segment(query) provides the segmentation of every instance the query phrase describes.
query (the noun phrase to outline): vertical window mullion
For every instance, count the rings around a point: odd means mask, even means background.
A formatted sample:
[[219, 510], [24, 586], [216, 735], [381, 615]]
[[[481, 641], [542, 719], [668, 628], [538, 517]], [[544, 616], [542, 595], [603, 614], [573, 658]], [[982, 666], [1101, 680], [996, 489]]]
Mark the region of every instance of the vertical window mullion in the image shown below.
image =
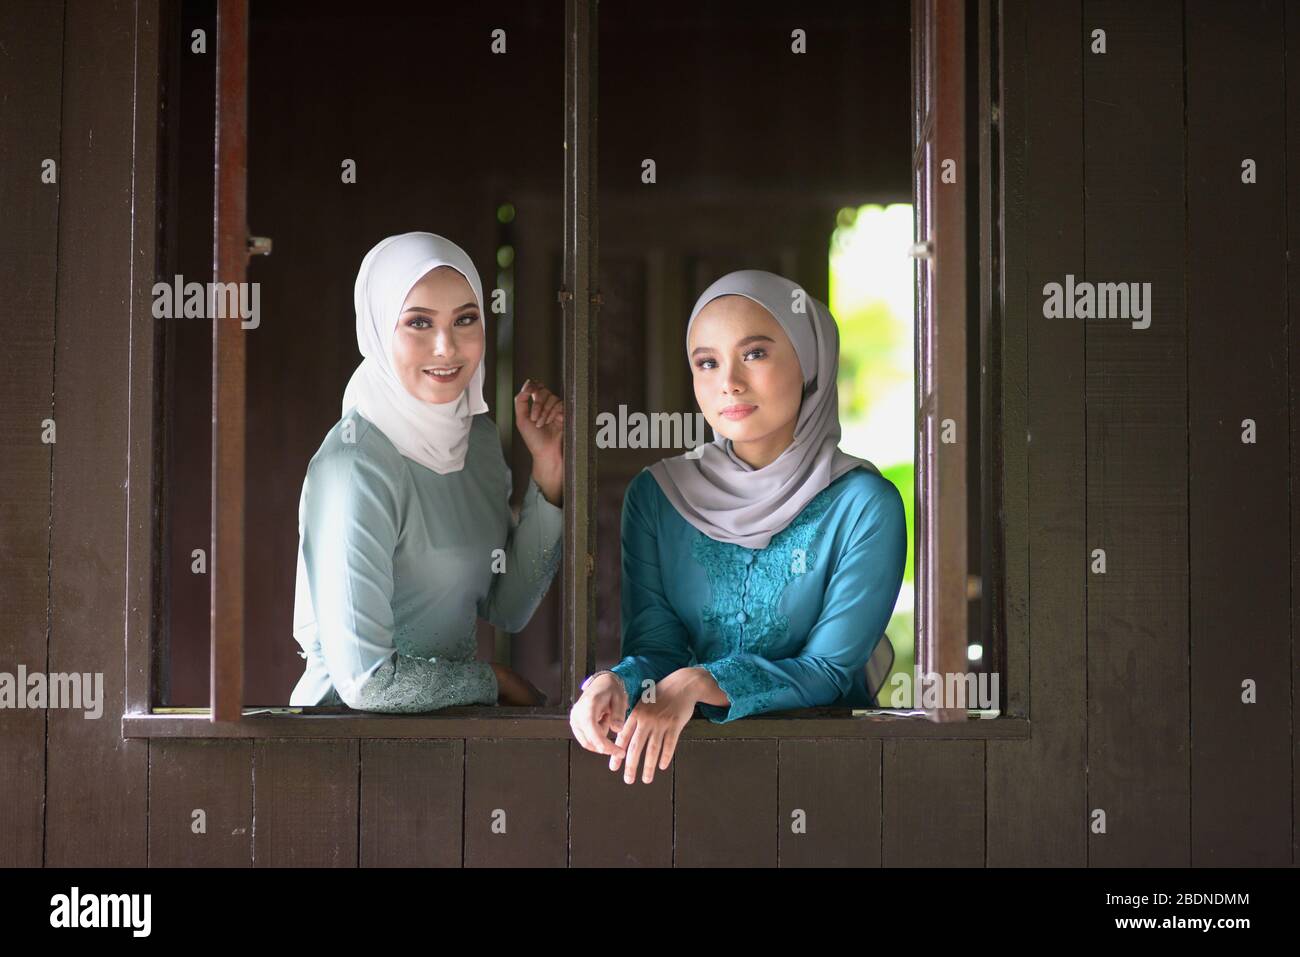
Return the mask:
[[563, 704], [569, 707], [581, 693], [580, 683], [594, 667], [595, 639], [596, 459], [592, 416], [596, 407], [596, 367], [598, 238], [596, 117], [598, 12], [596, 0], [566, 0], [563, 282], [559, 295], [563, 304], [565, 413], [564, 570], [565, 635], [561, 680]]

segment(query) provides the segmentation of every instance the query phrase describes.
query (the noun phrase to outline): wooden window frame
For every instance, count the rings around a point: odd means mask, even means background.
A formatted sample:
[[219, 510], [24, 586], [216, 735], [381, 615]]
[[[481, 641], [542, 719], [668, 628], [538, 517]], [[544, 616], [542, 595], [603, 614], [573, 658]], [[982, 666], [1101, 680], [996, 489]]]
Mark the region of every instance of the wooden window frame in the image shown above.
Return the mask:
[[[176, 714], [154, 709], [154, 693], [160, 678], [160, 462], [156, 445], [161, 399], [157, 394], [160, 321], [151, 316], [151, 291], [158, 269], [158, 180], [161, 7], [170, 0], [148, 0], [151, 14], [138, 18], [136, 88], [154, 94], [136, 96], [130, 388], [130, 457], [128, 491], [127, 693], [123, 737], [240, 738], [273, 737], [453, 738], [506, 737], [566, 739], [572, 735], [566, 718], [584, 677], [594, 669], [595, 575], [595, 343], [599, 312], [596, 166], [597, 0], [565, 0], [565, 141], [563, 249], [564, 397], [570, 432], [566, 437], [562, 705], [542, 708], [465, 707], [418, 716], [302, 709], [301, 713], [242, 713], [243, 598], [244, 339], [236, 322], [214, 320], [211, 587], [211, 706], [209, 714]], [[217, 149], [228, 152], [216, 166], [213, 275], [220, 281], [244, 281], [249, 251], [245, 204], [248, 0], [217, 0]], [[1001, 714], [989, 720], [969, 720], [966, 711], [893, 712], [854, 717], [845, 709], [822, 708], [754, 716], [721, 725], [697, 718], [682, 733], [687, 738], [875, 737], [1012, 739], [1029, 737], [1028, 714]], [[993, 314], [1001, 289], [995, 268], [1001, 235], [993, 230], [994, 182], [1002, 174], [995, 125], [991, 121], [995, 0], [978, 0], [980, 71], [980, 222], [981, 306]], [[961, 567], [944, 559], [931, 596], [944, 629], [918, 623], [918, 659], [923, 667], [942, 668], [958, 652], [965, 661], [965, 499], [943, 514], [918, 492], [918, 522], [927, 514], [931, 531], [961, 518]], [[962, 29], [967, 0], [913, 0], [914, 26], [939, 19], [940, 29]], [[945, 316], [965, 315], [965, 299], [952, 299], [952, 279], [942, 271]], [[953, 552], [956, 543], [930, 536], [926, 561]], [[945, 150], [965, 118], [948, 119], [937, 127]], [[961, 635], [952, 628], [956, 576], [961, 579]], [[940, 80], [962, 91], [966, 82], [959, 61]], [[944, 487], [966, 474], [941, 463]], [[957, 258], [964, 284], [966, 253], [964, 240]], [[972, 185], [957, 187], [944, 199], [955, 202]], [[914, 41], [912, 73], [920, 79]], [[943, 354], [945, 375], [956, 357]], [[917, 411], [934, 408], [926, 398]], [[922, 134], [914, 122], [914, 146]]]
[[[968, 444], [972, 421], [981, 410], [967, 408], [969, 293], [967, 282], [968, 160], [966, 110], [966, 3], [962, 0], [912, 0], [913, 159], [914, 241], [916, 320], [916, 423], [915, 471], [917, 482], [915, 519], [916, 577], [916, 665], [922, 675], [959, 673], [966, 670], [968, 636]], [[966, 721], [965, 709], [939, 708], [926, 711], [933, 721]], [[955, 433], [955, 442], [941, 441], [940, 433]], [[943, 181], [951, 173], [956, 182]]]

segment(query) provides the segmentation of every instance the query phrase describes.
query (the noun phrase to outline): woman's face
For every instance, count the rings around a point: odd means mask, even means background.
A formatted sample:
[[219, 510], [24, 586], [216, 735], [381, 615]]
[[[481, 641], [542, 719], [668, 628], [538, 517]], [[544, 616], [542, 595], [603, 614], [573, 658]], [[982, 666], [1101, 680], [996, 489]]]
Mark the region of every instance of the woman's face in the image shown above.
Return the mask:
[[407, 391], [418, 399], [437, 404], [455, 401], [466, 388], [483, 356], [485, 342], [482, 319], [472, 288], [461, 272], [449, 266], [439, 266], [425, 274], [410, 291], [402, 306], [392, 344], [392, 355], [395, 372]]
[[689, 343], [695, 397], [703, 414], [714, 431], [732, 440], [735, 453], [757, 469], [772, 462], [793, 440], [804, 384], [796, 350], [778, 321], [763, 306], [743, 296], [729, 295], [713, 299], [700, 312], [692, 325]]

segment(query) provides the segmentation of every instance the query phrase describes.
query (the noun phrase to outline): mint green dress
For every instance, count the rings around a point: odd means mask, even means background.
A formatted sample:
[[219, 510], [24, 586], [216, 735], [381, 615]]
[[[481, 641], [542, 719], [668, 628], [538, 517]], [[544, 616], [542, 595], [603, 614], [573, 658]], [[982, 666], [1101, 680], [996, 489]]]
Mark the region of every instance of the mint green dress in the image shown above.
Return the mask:
[[[731, 702], [726, 706], [699, 704], [699, 711], [717, 724], [760, 712], [825, 706], [872, 707], [876, 704], [865, 666], [880, 644], [898, 597], [906, 564], [907, 536], [902, 496], [890, 481], [863, 467], [840, 476], [811, 500], [798, 515], [761, 550], [713, 540], [686, 522], [663, 494], [652, 474], [645, 469], [627, 486], [622, 513], [622, 660], [611, 669], [624, 680], [630, 710], [650, 683], [686, 666], [700, 665], [711, 674]], [[893, 652], [886, 638], [879, 650], [888, 652], [885, 675]]]
[[300, 498], [294, 634], [307, 665], [291, 696], [290, 705], [345, 704], [354, 709], [381, 712], [423, 712], [457, 705], [496, 704], [499, 689], [490, 663], [475, 660], [477, 619], [481, 617], [510, 633], [522, 630], [545, 595], [561, 559], [562, 509], [547, 502], [530, 478], [517, 521], [510, 510], [511, 478], [494, 423], [485, 413], [473, 417], [464, 469], [441, 475], [401, 455], [381, 430], [352, 410], [333, 427], [310, 462]]

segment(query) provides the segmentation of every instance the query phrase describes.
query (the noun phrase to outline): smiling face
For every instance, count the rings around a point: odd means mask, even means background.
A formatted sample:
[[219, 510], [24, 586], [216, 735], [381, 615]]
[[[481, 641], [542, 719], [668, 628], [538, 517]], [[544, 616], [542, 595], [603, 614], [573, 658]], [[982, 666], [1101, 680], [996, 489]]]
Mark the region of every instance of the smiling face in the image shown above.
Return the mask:
[[743, 296], [727, 295], [712, 300], [700, 311], [691, 327], [689, 346], [696, 402], [714, 431], [732, 440], [734, 453], [756, 469], [774, 461], [792, 442], [801, 402], [803, 383], [797, 352], [780, 324], [763, 306]]
[[395, 373], [407, 391], [418, 399], [437, 404], [455, 401], [467, 387], [482, 358], [485, 346], [482, 318], [471, 285], [459, 271], [449, 266], [440, 266], [425, 274], [410, 291], [402, 305], [392, 343], [392, 359]]

